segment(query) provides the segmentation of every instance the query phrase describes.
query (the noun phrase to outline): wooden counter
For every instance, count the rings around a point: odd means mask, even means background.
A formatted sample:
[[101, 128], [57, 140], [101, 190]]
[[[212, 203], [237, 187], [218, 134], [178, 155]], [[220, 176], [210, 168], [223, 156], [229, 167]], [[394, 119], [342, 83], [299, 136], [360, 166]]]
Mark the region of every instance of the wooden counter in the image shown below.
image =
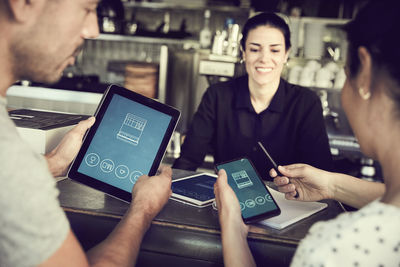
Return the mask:
[[[143, 241], [138, 261], [136, 266], [223, 266], [220, 231], [217, 212], [210, 207], [198, 208], [181, 203], [170, 199], [167, 204], [154, 220]], [[88, 249], [104, 239], [113, 229], [128, 208], [129, 204], [91, 188], [68, 179], [58, 181], [58, 187], [60, 191], [60, 202], [67, 214], [72, 228], [85, 249]], [[251, 224], [248, 240], [253, 254], [259, 266], [288, 266], [299, 242], [307, 233], [309, 228], [314, 222], [333, 218], [343, 211], [342, 207], [337, 201], [326, 201], [328, 208], [282, 230], [276, 230], [263, 225]], [[180, 170], [174, 170], [174, 179], [193, 173]]]

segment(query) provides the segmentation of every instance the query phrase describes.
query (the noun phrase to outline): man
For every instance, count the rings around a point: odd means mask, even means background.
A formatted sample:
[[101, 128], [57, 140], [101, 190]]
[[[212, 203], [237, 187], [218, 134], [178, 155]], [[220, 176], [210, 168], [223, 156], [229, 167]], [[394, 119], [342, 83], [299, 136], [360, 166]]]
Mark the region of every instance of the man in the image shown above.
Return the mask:
[[85, 254], [70, 228], [65, 215], [58, 202], [58, 192], [52, 175], [63, 174], [79, 150], [84, 132], [94, 124], [94, 117], [81, 122], [65, 136], [60, 145], [44, 158], [31, 151], [20, 139], [13, 123], [8, 117], [5, 98], [7, 89], [16, 81], [22, 79], [50, 83], [58, 80], [67, 66], [73, 64], [86, 38], [95, 38], [98, 34], [96, 9], [99, 0], [0, 0], [0, 56], [1, 60], [0, 71], [0, 169], [0, 266], [84, 266], [93, 265], [116, 266], [134, 266], [143, 236], [155, 215], [161, 210], [171, 194], [171, 168], [163, 168], [161, 174], [150, 178], [143, 175], [137, 182], [132, 193], [132, 201], [129, 209], [121, 221], [107, 239]]

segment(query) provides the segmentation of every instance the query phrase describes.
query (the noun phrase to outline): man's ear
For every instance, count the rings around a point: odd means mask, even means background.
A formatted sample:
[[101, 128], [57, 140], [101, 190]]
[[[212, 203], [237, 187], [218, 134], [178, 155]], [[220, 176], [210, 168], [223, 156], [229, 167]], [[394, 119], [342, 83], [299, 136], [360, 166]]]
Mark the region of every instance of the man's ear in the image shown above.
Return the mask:
[[12, 18], [18, 22], [23, 22], [29, 20], [33, 17], [37, 16], [45, 1], [41, 0], [6, 0], [8, 3]]
[[367, 49], [364, 47], [359, 47], [358, 50], [358, 56], [360, 61], [360, 65], [359, 72], [356, 79], [357, 85], [358, 88], [362, 88], [364, 93], [371, 95], [370, 91], [372, 72], [372, 61], [371, 56]]

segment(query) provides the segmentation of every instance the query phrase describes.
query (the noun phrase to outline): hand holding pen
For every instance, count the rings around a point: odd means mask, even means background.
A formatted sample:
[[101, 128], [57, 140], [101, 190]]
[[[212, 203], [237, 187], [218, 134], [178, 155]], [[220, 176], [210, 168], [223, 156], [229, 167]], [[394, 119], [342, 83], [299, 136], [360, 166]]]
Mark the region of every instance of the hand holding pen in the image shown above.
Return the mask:
[[[273, 165], [273, 169], [274, 169], [278, 176], [285, 176], [279, 171], [278, 166], [269, 154], [266, 149], [261, 142], [258, 142], [258, 144], [265, 154], [272, 165]], [[298, 198], [299, 196], [299, 194], [297, 190], [295, 188], [296, 195], [295, 193], [294, 198]]]

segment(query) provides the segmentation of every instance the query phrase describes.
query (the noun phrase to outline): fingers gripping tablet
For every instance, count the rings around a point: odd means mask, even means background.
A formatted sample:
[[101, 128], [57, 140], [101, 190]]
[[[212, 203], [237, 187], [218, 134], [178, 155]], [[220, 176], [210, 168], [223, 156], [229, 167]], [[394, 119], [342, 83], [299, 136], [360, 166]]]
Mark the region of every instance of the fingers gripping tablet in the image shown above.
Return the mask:
[[111, 85], [104, 94], [95, 115], [97, 121], [86, 134], [81, 148], [68, 173], [68, 177], [126, 201], [131, 201], [131, 191], [138, 178], [142, 175], [151, 175], [155, 174], [165, 152], [168, 143], [179, 119], [180, 112], [176, 109], [116, 85]]

